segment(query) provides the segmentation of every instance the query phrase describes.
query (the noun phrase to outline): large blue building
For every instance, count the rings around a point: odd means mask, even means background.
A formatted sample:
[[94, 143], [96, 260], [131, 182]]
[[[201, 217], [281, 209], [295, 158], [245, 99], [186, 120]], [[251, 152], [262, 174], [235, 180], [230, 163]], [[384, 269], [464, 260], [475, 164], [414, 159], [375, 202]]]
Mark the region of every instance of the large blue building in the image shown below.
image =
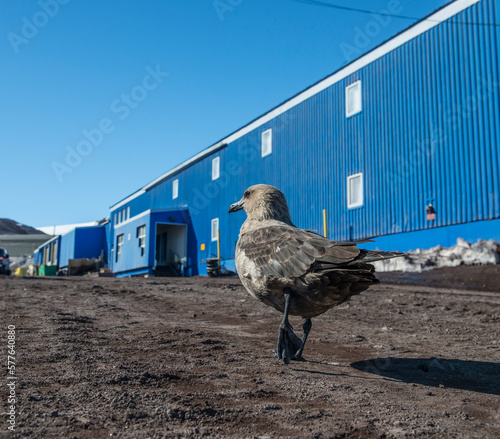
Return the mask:
[[500, 93], [499, 62], [500, 38], [498, 5], [496, 0], [456, 0], [317, 83], [289, 99], [112, 206], [108, 246], [110, 267], [118, 275], [177, 272], [185, 275], [206, 274], [205, 258], [217, 255], [220, 230], [220, 255], [232, 269], [236, 241], [245, 214], [227, 216], [228, 206], [239, 199], [248, 186], [258, 183], [273, 184], [285, 193], [296, 226], [323, 232], [323, 208], [327, 214], [328, 237], [337, 240], [351, 240], [379, 236], [374, 245], [387, 250], [402, 250], [454, 244], [458, 236], [473, 241], [479, 238], [500, 239]]

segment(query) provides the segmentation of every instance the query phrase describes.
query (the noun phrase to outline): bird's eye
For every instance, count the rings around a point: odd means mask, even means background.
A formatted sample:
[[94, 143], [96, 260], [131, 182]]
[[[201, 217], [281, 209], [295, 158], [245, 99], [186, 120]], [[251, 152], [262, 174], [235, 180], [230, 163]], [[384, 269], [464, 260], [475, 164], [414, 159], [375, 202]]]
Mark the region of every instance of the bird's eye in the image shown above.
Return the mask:
[[248, 191], [245, 191], [244, 195], [245, 197], [249, 197], [250, 195], [250, 191], [246, 190]]

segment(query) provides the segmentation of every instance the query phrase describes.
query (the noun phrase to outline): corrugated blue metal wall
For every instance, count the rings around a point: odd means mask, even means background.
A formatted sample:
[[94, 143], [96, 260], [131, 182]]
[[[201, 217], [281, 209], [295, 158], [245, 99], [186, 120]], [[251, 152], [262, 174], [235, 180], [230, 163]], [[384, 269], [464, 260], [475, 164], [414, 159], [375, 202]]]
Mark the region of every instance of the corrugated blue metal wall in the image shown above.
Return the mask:
[[[267, 183], [279, 187], [287, 196], [293, 220], [298, 227], [322, 231], [322, 209], [327, 209], [329, 238], [346, 240], [416, 231], [500, 217], [500, 147], [499, 31], [497, 27], [478, 24], [499, 22], [496, 0], [483, 0], [447, 21], [434, 27], [229, 144], [150, 189], [119, 209], [130, 207], [131, 218], [149, 209], [189, 209], [191, 233], [189, 246], [194, 262], [217, 254], [216, 242], [211, 240], [211, 220], [218, 217], [221, 234], [221, 257], [232, 258], [240, 227], [245, 217], [244, 212], [228, 216], [227, 207], [240, 198], [245, 188], [255, 183]], [[347, 177], [362, 171], [364, 180], [364, 204], [361, 208], [347, 209]], [[362, 82], [362, 111], [348, 119], [345, 114], [345, 87], [358, 80]], [[272, 128], [272, 155], [261, 158], [261, 133]], [[211, 181], [211, 167], [213, 157], [220, 157], [221, 168], [219, 180]], [[427, 221], [425, 208], [431, 202], [437, 211], [435, 221]], [[179, 198], [172, 200], [172, 182], [179, 179]], [[116, 246], [116, 231], [112, 238]]]
[[75, 232], [74, 259], [84, 258], [99, 258], [102, 252], [106, 253], [107, 249], [106, 233], [104, 226], [77, 228]]
[[60, 237], [58, 266], [62, 267], [68, 265], [69, 259], [74, 259], [75, 250], [75, 246], [76, 228], [70, 232]]

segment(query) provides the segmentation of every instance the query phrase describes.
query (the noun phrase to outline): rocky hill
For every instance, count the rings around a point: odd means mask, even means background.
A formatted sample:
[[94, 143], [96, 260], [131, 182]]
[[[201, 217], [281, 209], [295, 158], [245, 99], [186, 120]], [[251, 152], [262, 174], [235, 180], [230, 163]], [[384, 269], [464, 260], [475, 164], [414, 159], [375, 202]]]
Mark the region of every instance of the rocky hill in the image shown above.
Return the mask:
[[0, 218], [0, 235], [31, 235], [35, 234], [40, 235], [44, 235], [45, 233], [30, 226], [24, 225], [10, 219]]

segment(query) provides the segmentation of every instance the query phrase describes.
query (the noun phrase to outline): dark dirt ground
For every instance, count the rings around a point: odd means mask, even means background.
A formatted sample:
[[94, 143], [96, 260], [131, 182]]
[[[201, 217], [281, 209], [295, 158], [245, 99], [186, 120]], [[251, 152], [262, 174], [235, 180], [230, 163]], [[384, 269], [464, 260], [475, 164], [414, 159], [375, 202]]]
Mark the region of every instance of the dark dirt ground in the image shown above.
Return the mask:
[[[313, 327], [304, 354], [308, 362], [294, 362], [285, 369], [273, 356], [281, 314], [248, 296], [237, 278], [117, 279], [88, 276], [69, 278], [0, 278], [1, 316], [1, 400], [0, 437], [61, 438], [166, 438], [189, 437], [271, 438], [326, 438], [425, 437], [500, 438], [500, 302], [498, 265], [465, 273], [463, 267], [420, 275], [379, 275], [384, 281], [345, 304], [313, 320]], [[7, 431], [7, 325], [16, 325], [16, 434]], [[301, 319], [291, 319], [298, 335], [301, 331]]]
[[500, 292], [500, 265], [468, 266], [467, 265], [451, 268], [441, 268], [428, 271], [421, 273], [405, 273], [399, 272], [381, 273], [377, 273], [377, 277], [383, 282], [399, 284], [426, 285], [440, 287], [493, 292]]

